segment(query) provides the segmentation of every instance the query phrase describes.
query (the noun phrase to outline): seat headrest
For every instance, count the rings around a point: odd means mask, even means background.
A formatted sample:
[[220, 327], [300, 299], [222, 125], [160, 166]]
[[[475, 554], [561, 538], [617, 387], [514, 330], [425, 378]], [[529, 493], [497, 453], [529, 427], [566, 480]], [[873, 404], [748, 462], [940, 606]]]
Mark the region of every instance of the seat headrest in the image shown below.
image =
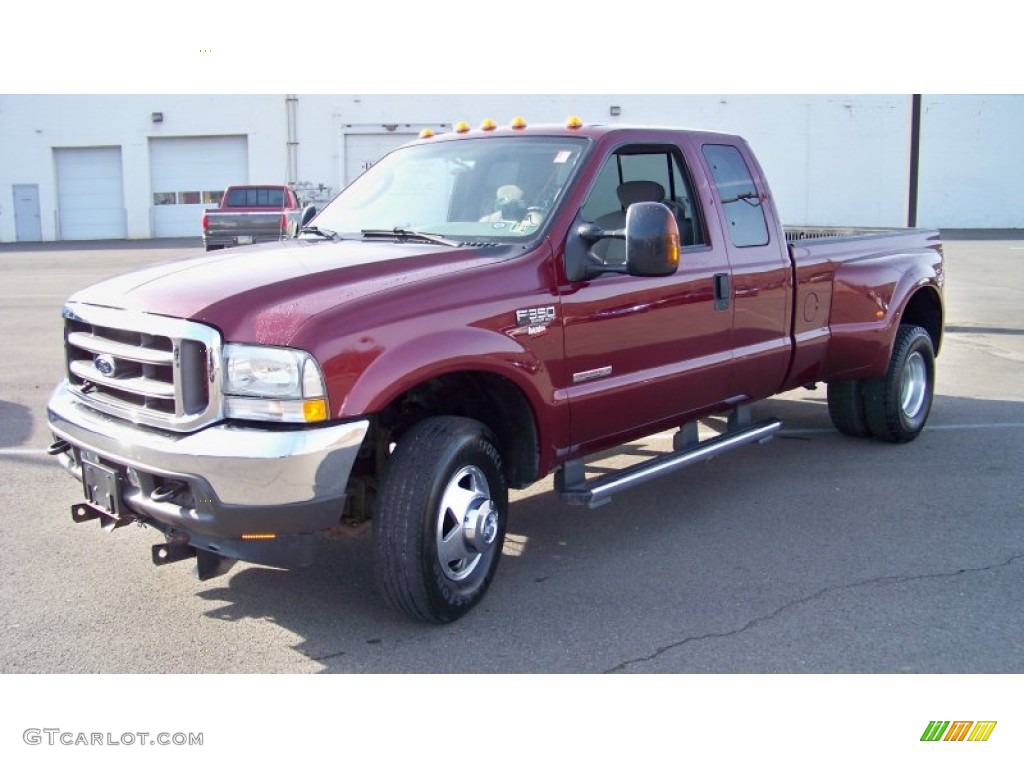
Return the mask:
[[504, 204], [521, 200], [523, 196], [523, 191], [517, 186], [513, 184], [507, 184], [500, 187], [496, 190], [496, 197], [500, 204]]
[[643, 180], [625, 182], [617, 187], [617, 195], [623, 207], [627, 208], [635, 202], [663, 202], [665, 194], [664, 187], [656, 182]]

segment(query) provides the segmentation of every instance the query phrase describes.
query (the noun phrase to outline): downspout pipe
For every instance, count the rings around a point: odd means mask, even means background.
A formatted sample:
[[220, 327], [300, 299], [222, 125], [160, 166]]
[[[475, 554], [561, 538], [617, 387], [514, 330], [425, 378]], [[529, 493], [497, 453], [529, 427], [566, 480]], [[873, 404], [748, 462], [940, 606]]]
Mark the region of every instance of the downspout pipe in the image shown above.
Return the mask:
[[297, 166], [298, 158], [297, 117], [298, 97], [290, 93], [286, 98], [287, 143], [286, 147], [287, 167], [287, 184], [294, 188], [298, 181], [298, 170]]
[[912, 228], [917, 226], [918, 207], [919, 171], [921, 127], [921, 114], [922, 96], [914, 93], [911, 100], [911, 120], [910, 143], [909, 174], [908, 204], [907, 215], [907, 226]]

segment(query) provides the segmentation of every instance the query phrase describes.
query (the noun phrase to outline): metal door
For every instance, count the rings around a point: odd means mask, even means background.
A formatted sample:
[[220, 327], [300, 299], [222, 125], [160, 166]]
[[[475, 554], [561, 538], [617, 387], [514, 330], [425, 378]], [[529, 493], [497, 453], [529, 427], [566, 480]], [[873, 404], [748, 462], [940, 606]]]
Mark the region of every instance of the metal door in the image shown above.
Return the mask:
[[13, 186], [14, 209], [16, 232], [16, 242], [38, 242], [42, 240], [41, 222], [39, 200], [39, 189], [37, 184], [19, 184]]

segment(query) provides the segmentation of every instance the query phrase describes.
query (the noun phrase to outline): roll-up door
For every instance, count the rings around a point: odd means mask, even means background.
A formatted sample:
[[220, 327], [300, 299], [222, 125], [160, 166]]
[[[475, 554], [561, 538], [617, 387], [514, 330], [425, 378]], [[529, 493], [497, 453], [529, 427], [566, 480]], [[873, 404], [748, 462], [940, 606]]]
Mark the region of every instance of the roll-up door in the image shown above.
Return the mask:
[[152, 237], [201, 236], [201, 219], [203, 211], [217, 206], [221, 194], [227, 186], [248, 183], [248, 161], [247, 136], [235, 136], [160, 138], [150, 138], [149, 149], [151, 183]]
[[57, 181], [59, 238], [65, 240], [92, 239], [118, 239], [126, 237], [126, 219], [121, 147], [92, 147], [88, 148], [54, 148]]

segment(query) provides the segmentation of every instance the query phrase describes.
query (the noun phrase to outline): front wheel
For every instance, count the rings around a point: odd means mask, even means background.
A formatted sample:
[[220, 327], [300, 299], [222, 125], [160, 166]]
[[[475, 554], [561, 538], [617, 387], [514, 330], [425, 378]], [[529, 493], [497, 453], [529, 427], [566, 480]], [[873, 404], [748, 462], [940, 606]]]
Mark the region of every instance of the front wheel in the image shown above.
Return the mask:
[[377, 496], [374, 515], [376, 580], [383, 597], [395, 608], [418, 620], [437, 623], [454, 622], [481, 601], [491, 582], [500, 557], [507, 522], [508, 494], [501, 458], [490, 430], [478, 421], [458, 417], [433, 417], [417, 424], [402, 437], [389, 460], [382, 486]]
[[909, 442], [920, 434], [929, 415], [934, 393], [934, 351], [931, 338], [923, 327], [911, 325], [904, 325], [899, 328], [888, 370], [884, 376], [863, 382], [863, 392], [865, 416], [871, 432], [876, 438], [897, 443]]

